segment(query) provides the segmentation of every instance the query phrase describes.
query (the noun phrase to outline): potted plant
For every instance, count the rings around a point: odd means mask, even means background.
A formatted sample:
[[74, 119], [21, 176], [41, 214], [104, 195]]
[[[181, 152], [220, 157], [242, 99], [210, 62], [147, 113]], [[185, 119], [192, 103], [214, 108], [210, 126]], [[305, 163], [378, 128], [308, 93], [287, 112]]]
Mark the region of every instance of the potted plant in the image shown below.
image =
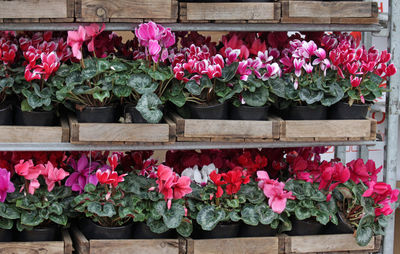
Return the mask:
[[334, 34], [332, 35], [326, 35], [323, 39], [326, 48], [330, 49], [329, 56], [332, 63], [332, 67], [336, 70], [335, 75], [344, 93], [343, 100], [333, 105], [330, 110], [330, 119], [365, 119], [369, 108], [377, 98], [381, 97], [386, 89], [386, 83], [387, 78], [395, 74], [397, 70], [393, 64], [387, 64], [391, 59], [391, 54], [385, 50], [380, 53], [373, 47], [367, 50], [363, 47], [358, 47], [354, 41], [353, 37], [344, 35], [338, 36]]
[[322, 48], [318, 48], [314, 41], [302, 41], [295, 39], [290, 42], [290, 47], [282, 51], [282, 55], [280, 61], [283, 67], [285, 85], [283, 90], [282, 85], [276, 82], [271, 82], [272, 90], [277, 96], [289, 101], [290, 105], [286, 118], [293, 120], [316, 120], [327, 119], [327, 107], [331, 106], [342, 99], [344, 93], [338, 83], [331, 77], [326, 74], [327, 70], [331, 67], [331, 63], [326, 57], [326, 51]]
[[54, 126], [57, 115], [57, 110], [58, 102], [56, 98], [56, 89], [51, 81], [53, 75], [59, 68], [62, 62], [68, 61], [71, 56], [71, 51], [62, 37], [53, 38], [51, 32], [47, 32], [43, 34], [40, 33], [36, 35], [35, 40], [27, 37], [23, 37], [19, 38], [20, 47], [27, 64], [25, 68], [21, 68], [17, 74], [13, 88], [14, 93], [18, 95], [20, 101], [20, 105], [16, 107], [15, 118], [15, 124], [20, 125], [47, 126]]
[[16, 207], [15, 208], [15, 203], [10, 202], [7, 196], [8, 193], [13, 193], [15, 190], [14, 184], [11, 181], [11, 172], [4, 168], [0, 168], [0, 177], [2, 185], [0, 187], [1, 190], [0, 195], [0, 242], [9, 242], [13, 240], [13, 234], [12, 229], [14, 225], [14, 221], [20, 219], [20, 214]]
[[14, 204], [20, 216], [17, 221], [16, 227], [19, 232], [18, 236], [18, 240], [23, 241], [51, 241], [56, 239], [60, 233], [59, 226], [67, 226], [69, 217], [72, 217], [70, 203], [73, 199], [71, 190], [63, 185], [55, 186], [70, 174], [61, 168], [55, 168], [50, 161], [45, 164], [34, 164], [32, 160], [25, 161], [21, 160], [15, 167], [15, 173], [21, 177], [15, 183], [21, 191], [13, 193], [9, 195], [9, 202]]
[[239, 64], [235, 62], [237, 58], [237, 51], [232, 52], [233, 61], [225, 63], [223, 57], [219, 54], [212, 56], [206, 46], [197, 47], [193, 44], [188, 48], [184, 48], [180, 53], [175, 54], [172, 66], [175, 78], [183, 83], [184, 93], [189, 106], [192, 118], [205, 119], [228, 119], [228, 105], [225, 101], [235, 93], [229, 94], [225, 87], [234, 79]]
[[11, 71], [10, 72], [11, 66], [15, 61], [18, 53], [18, 48], [17, 43], [15, 37], [11, 34], [7, 34], [3, 32], [0, 32], [0, 125], [11, 125], [13, 122], [13, 112], [12, 105], [7, 103], [6, 99], [12, 90], [12, 87], [14, 83], [14, 78]]
[[192, 191], [190, 184], [190, 178], [186, 176], [179, 177], [171, 168], [163, 165], [155, 166], [150, 160], [150, 164], [139, 172], [130, 174], [126, 179], [124, 186], [128, 192], [132, 193], [136, 196], [138, 200], [132, 214], [135, 222], [139, 222], [135, 225], [134, 232], [134, 238], [146, 239], [157, 238], [175, 238], [174, 230], [184, 237], [189, 237], [192, 232], [192, 222], [187, 215], [186, 202], [184, 197]]

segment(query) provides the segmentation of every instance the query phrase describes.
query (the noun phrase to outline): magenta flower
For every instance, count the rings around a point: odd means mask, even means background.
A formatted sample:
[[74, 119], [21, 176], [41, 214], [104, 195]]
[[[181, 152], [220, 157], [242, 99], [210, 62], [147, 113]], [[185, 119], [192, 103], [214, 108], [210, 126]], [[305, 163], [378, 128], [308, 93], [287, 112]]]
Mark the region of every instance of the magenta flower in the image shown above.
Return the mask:
[[98, 180], [95, 174], [96, 173], [96, 169], [99, 167], [99, 163], [95, 162], [89, 163], [87, 156], [83, 154], [78, 161], [72, 160], [70, 161], [70, 165], [75, 171], [70, 175], [66, 181], [65, 185], [71, 187], [72, 191], [79, 191], [80, 194], [84, 191], [84, 187], [89, 183], [96, 185], [97, 185], [98, 181]]
[[68, 34], [67, 43], [72, 49], [73, 56], [78, 59], [82, 59], [82, 54], [81, 49], [84, 42], [87, 38], [85, 27], [79, 26], [78, 31], [68, 31]]
[[1, 168], [0, 169], [0, 202], [3, 202], [3, 204], [6, 198], [7, 194], [7, 193], [11, 193], [15, 191], [15, 189], [14, 185], [10, 180], [11, 175], [9, 171], [5, 169]]

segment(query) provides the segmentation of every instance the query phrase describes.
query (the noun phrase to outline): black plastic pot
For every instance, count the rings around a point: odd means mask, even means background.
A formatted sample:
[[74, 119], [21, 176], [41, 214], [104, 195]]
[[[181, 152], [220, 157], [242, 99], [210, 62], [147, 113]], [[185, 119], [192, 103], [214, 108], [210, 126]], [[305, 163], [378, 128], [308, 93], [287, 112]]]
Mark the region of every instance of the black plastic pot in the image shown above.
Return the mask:
[[242, 223], [240, 227], [239, 237], [259, 237], [274, 236], [276, 235], [278, 231], [277, 229], [273, 229], [268, 225], [258, 224], [260, 225], [254, 226], [248, 225], [244, 223]]
[[286, 118], [289, 120], [323, 120], [327, 119], [328, 113], [327, 107], [320, 105], [314, 105], [310, 106], [310, 105], [303, 106], [293, 105], [295, 106], [291, 106], [287, 114]]
[[294, 219], [293, 221], [292, 219], [292, 230], [286, 234], [293, 236], [306, 235], [317, 235], [321, 233], [322, 233], [324, 227], [325, 226], [314, 220], [298, 220]]
[[13, 232], [12, 230], [2, 229], [0, 227], [0, 242], [11, 242], [13, 239]]
[[134, 225], [133, 230], [133, 238], [136, 239], [172, 239], [176, 238], [176, 232], [172, 230], [169, 230], [163, 233], [159, 234], [152, 232], [148, 226], [147, 227], [146, 223], [141, 222]]
[[196, 224], [194, 226], [194, 231], [192, 235], [193, 239], [202, 239], [231, 238], [238, 237], [240, 229], [240, 224], [238, 223], [233, 223], [231, 224], [218, 224], [213, 230], [209, 231], [202, 230], [200, 226]]
[[237, 120], [266, 120], [268, 116], [268, 112], [269, 106], [255, 107], [244, 105], [237, 107], [233, 105], [231, 106], [230, 115], [230, 119]]
[[328, 224], [324, 231], [325, 234], [350, 234], [354, 233], [354, 230], [342, 213], [338, 213], [338, 225], [331, 223]]
[[98, 107], [85, 107], [82, 111], [78, 110], [76, 110], [76, 114], [78, 122], [87, 123], [112, 123], [116, 121], [116, 108], [115, 104], [110, 106]]
[[131, 117], [132, 122], [135, 123], [147, 123], [147, 122], [142, 116], [140, 113], [133, 104], [129, 104], [125, 106], [125, 113], [129, 113]]
[[367, 115], [369, 110], [370, 104], [353, 104], [351, 107], [348, 103], [342, 102], [338, 102], [330, 107], [329, 112], [329, 119], [365, 119]]
[[130, 224], [118, 227], [104, 227], [97, 224], [92, 221], [93, 220], [87, 219], [82, 219], [79, 223], [79, 227], [83, 234], [89, 239], [131, 239], [132, 237], [132, 230], [133, 224]]
[[191, 110], [191, 118], [196, 119], [228, 119], [229, 105], [227, 102], [225, 102], [221, 104], [206, 105], [208, 104], [189, 104], [190, 112]]
[[55, 123], [56, 118], [56, 114], [55, 110], [49, 111], [33, 111], [29, 112], [25, 111], [22, 111], [20, 107], [17, 106], [15, 110], [15, 124], [17, 125], [32, 126], [53, 126]]
[[17, 233], [17, 237], [18, 241], [24, 242], [43, 241], [53, 241], [57, 239], [59, 235], [59, 228], [55, 226], [49, 226], [51, 227], [46, 227], [34, 228], [31, 230], [24, 230], [20, 232]]
[[0, 125], [12, 125], [13, 123], [13, 112], [11, 103], [6, 105], [0, 105]]

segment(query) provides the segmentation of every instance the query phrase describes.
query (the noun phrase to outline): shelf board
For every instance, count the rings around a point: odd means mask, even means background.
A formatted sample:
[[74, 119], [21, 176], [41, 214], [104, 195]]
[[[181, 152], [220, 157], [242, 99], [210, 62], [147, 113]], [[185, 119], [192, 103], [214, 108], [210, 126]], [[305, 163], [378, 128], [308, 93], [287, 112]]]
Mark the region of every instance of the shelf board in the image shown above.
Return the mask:
[[[267, 31], [354, 31], [377, 32], [381, 31], [381, 26], [377, 24], [370, 25], [358, 24], [232, 24], [210, 23], [173, 23], [169, 24], [163, 24], [163, 26], [171, 27], [172, 30], [177, 31], [245, 31], [249, 32], [252, 31], [256, 32]], [[0, 30], [18, 30], [33, 31], [50, 30], [57, 31], [76, 30], [78, 26], [87, 23], [0, 23]], [[119, 31], [133, 30], [138, 24], [130, 23], [106, 23], [106, 30]]]
[[221, 149], [244, 148], [273, 148], [296, 147], [334, 146], [368, 145], [367, 146], [375, 145], [377, 141], [341, 141], [339, 142], [272, 142], [268, 143], [264, 142], [260, 143], [252, 142], [247, 143], [219, 142], [177, 142], [169, 144], [162, 144], [153, 145], [155, 144], [121, 145], [106, 144], [98, 145], [82, 145], [67, 143], [0, 143], [0, 151], [79, 151], [102, 150], [127, 151], [128, 150], [185, 150], [208, 149]]

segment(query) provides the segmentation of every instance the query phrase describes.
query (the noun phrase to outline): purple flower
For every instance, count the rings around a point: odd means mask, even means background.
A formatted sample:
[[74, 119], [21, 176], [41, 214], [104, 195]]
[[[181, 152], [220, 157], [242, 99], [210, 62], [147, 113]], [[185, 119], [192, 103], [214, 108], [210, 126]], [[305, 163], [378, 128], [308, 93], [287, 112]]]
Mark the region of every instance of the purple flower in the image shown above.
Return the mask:
[[75, 160], [71, 160], [69, 165], [75, 170], [69, 177], [66, 181], [65, 185], [71, 187], [72, 191], [79, 191], [80, 194], [84, 191], [84, 187], [89, 183], [96, 185], [97, 185], [98, 181], [96, 175], [95, 175], [97, 168], [101, 165], [97, 162], [93, 162], [89, 163], [87, 156], [83, 154], [77, 162]]
[[15, 191], [15, 189], [14, 185], [10, 180], [11, 175], [9, 171], [5, 169], [1, 168], [0, 169], [0, 202], [4, 202], [6, 198], [7, 194], [7, 193], [11, 193]]

